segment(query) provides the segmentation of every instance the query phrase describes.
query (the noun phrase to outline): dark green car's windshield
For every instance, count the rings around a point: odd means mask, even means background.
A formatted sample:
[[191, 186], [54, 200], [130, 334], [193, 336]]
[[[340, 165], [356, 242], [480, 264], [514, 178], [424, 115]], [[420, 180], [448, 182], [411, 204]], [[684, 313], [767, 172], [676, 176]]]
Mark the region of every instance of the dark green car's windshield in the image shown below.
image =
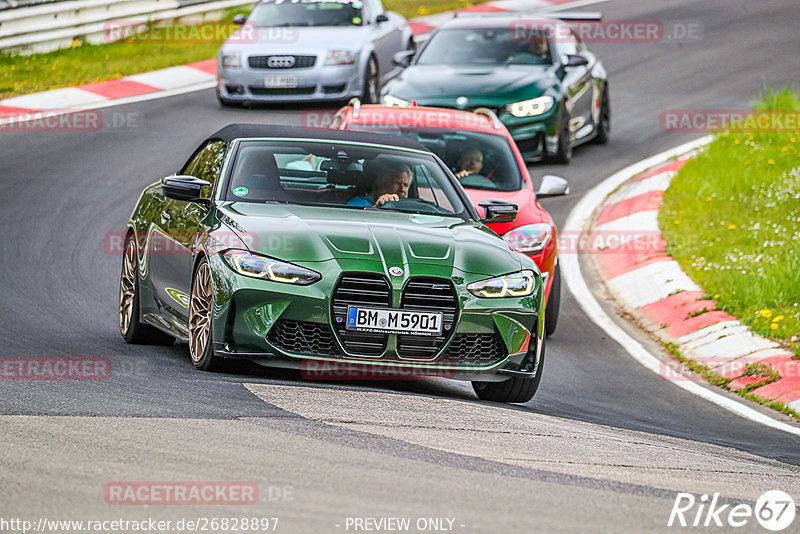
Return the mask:
[[468, 219], [473, 216], [459, 195], [446, 172], [432, 155], [364, 145], [333, 142], [280, 141], [253, 141], [240, 141], [230, 166], [230, 173], [221, 196], [222, 200], [259, 203], [283, 203], [355, 209], [374, 209], [379, 197], [385, 194], [397, 194], [397, 199], [382, 205], [378, 208], [413, 213], [453, 216]]
[[517, 191], [523, 188], [524, 184], [518, 164], [509, 142], [504, 136], [472, 131], [409, 126], [361, 124], [349, 124], [347, 130], [379, 132], [407, 137], [420, 143], [439, 156], [457, 177], [464, 188], [494, 191]]
[[552, 65], [552, 59], [548, 39], [534, 32], [534, 38], [530, 33], [518, 38], [508, 29], [453, 29], [439, 31], [432, 36], [429, 42], [420, 53], [416, 61], [416, 65], [466, 65], [489, 66], [520, 65]]
[[284, 0], [267, 0], [256, 5], [248, 18], [248, 22], [261, 27], [331, 26], [357, 26], [362, 24], [362, 1], [351, 1]]

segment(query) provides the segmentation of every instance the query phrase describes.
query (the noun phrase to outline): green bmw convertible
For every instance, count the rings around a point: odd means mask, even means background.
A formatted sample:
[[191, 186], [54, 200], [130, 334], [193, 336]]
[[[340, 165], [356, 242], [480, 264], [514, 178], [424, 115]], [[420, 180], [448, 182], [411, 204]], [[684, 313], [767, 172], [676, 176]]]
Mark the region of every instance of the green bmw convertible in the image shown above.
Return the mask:
[[533, 398], [541, 379], [544, 357], [544, 296], [540, 271], [528, 256], [514, 252], [483, 223], [514, 220], [517, 206], [499, 201], [485, 201], [486, 218], [481, 220], [452, 174], [437, 157], [415, 141], [377, 134], [261, 125], [229, 125], [205, 139], [179, 171], [145, 188], [128, 223], [120, 283], [119, 314], [121, 334], [128, 343], [171, 343], [176, 339], [188, 342], [192, 363], [199, 369], [214, 370], [223, 359], [249, 359], [263, 365], [313, 370], [348, 367], [377, 371], [375, 376], [441, 376], [470, 381], [480, 399], [523, 403]]

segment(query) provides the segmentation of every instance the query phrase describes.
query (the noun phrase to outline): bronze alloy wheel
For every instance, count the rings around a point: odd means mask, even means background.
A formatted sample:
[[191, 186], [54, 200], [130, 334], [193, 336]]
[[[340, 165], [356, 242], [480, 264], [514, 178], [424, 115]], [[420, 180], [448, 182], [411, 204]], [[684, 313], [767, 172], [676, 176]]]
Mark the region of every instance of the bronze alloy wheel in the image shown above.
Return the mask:
[[199, 266], [193, 282], [190, 306], [189, 325], [189, 342], [192, 361], [196, 364], [202, 359], [209, 341], [211, 330], [211, 310], [212, 306], [211, 271], [208, 263], [204, 262]]
[[126, 246], [123, 258], [123, 266], [120, 280], [119, 303], [119, 321], [121, 333], [125, 336], [130, 328], [134, 308], [134, 304], [136, 277], [136, 246], [134, 240], [129, 239]]

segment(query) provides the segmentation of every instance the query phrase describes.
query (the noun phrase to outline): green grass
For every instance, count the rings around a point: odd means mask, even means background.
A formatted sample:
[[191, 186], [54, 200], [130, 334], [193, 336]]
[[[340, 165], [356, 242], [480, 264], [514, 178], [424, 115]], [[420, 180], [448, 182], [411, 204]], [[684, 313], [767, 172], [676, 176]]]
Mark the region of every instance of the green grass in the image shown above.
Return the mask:
[[[658, 220], [667, 245], [667, 251], [722, 309], [735, 316], [758, 333], [789, 346], [800, 359], [800, 131], [780, 132], [732, 132], [715, 134], [715, 139], [708, 148], [682, 168], [665, 194]], [[769, 91], [762, 97], [757, 109], [800, 113], [800, 93], [787, 90]]]
[[[76, 41], [72, 47], [48, 53], [25, 56], [5, 54], [0, 54], [0, 99], [52, 89], [82, 85], [160, 69], [214, 58], [225, 36], [215, 39], [169, 39], [137, 39], [97, 45]], [[482, 2], [467, 0], [433, 0], [426, 2], [403, 0], [391, 0], [384, 2], [386, 9], [398, 12], [408, 18], [467, 7]], [[226, 11], [223, 21], [231, 21], [236, 14], [249, 12], [248, 8], [237, 8]], [[182, 30], [179, 26], [158, 29], [158, 35], [166, 35], [167, 31]], [[225, 27], [226, 35], [233, 32], [236, 27], [228, 23]]]

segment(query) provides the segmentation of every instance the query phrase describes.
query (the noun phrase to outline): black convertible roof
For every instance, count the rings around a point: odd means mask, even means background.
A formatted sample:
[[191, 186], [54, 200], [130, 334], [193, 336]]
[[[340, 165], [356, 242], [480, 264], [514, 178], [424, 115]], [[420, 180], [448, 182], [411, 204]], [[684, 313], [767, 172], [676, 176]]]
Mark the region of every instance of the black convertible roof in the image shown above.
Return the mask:
[[294, 138], [380, 144], [431, 152], [423, 145], [410, 139], [400, 136], [368, 132], [357, 132], [320, 128], [284, 126], [280, 125], [254, 124], [231, 124], [226, 126], [209, 136], [208, 140], [220, 140], [229, 142], [235, 139], [252, 138]]

